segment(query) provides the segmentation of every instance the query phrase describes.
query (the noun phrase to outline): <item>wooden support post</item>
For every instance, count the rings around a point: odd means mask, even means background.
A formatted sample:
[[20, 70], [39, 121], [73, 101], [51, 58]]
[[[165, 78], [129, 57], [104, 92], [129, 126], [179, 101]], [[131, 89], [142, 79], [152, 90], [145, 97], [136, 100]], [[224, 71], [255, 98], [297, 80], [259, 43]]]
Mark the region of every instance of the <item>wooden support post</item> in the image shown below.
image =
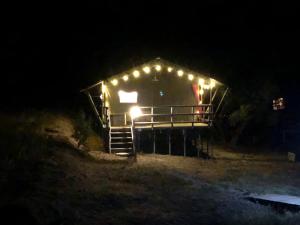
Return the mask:
[[204, 152], [204, 146], [203, 135], [201, 136], [200, 134], [201, 138], [201, 151]]
[[192, 123], [192, 127], [194, 127], [194, 117], [195, 117], [194, 113], [195, 109], [194, 111], [194, 106], [192, 106], [192, 115], [193, 113], [192, 118], [193, 116]]
[[214, 155], [212, 143], [212, 139], [210, 137], [210, 144], [211, 148], [210, 146], [211, 158], [215, 157], [214, 156]]
[[126, 127], [127, 123], [127, 116], [125, 111], [124, 113], [124, 124]]
[[168, 142], [169, 150], [169, 155], [171, 155], [171, 131], [169, 131], [168, 136], [168, 141], [169, 143]]
[[184, 128], [183, 133], [183, 141], [184, 139], [183, 143], [184, 141], [184, 147], [183, 145], [184, 149], [184, 156], [186, 156], [186, 131]]
[[153, 154], [157, 153], [156, 152], [156, 137], [155, 130], [153, 130]]
[[103, 97], [102, 102], [102, 106], [104, 110], [104, 114], [102, 114], [102, 119], [106, 127], [107, 125], [108, 127], [108, 120], [107, 109], [105, 103], [106, 105], [106, 94], [103, 87], [104, 87], [104, 82], [101, 82], [101, 92]]
[[91, 95], [88, 91], [87, 93], [86, 93], [89, 99], [90, 103], [91, 104], [95, 114], [99, 120], [102, 126], [103, 126], [103, 122], [100, 115], [99, 114], [99, 113], [95, 105]]
[[200, 155], [201, 143], [201, 136], [199, 132], [197, 142], [197, 156], [199, 159]]
[[173, 107], [170, 108], [171, 118], [171, 126], [173, 129]]
[[133, 145], [133, 151], [134, 155], [136, 155], [136, 151], [135, 142], [136, 144], [135, 139], [135, 128], [134, 119], [130, 120], [132, 121], [131, 124], [132, 124], [131, 127], [132, 143]]
[[154, 118], [153, 113], [154, 115], [154, 109], [155, 108], [151, 107], [151, 126], [153, 131], [153, 126]]
[[207, 141], [206, 139], [207, 143], [207, 154], [209, 157], [209, 138], [207, 134]]
[[216, 109], [214, 113], [215, 116], [219, 110], [220, 107], [229, 89], [230, 88], [227, 88], [224, 93]]
[[210, 127], [209, 130], [209, 157], [213, 157], [213, 153], [212, 142], [212, 133]]
[[217, 94], [218, 90], [218, 88], [216, 88], [213, 94], [212, 98], [212, 102], [213, 102]]
[[140, 143], [140, 139], [141, 135], [139, 134], [142, 132], [138, 130], [138, 151], [141, 152]]

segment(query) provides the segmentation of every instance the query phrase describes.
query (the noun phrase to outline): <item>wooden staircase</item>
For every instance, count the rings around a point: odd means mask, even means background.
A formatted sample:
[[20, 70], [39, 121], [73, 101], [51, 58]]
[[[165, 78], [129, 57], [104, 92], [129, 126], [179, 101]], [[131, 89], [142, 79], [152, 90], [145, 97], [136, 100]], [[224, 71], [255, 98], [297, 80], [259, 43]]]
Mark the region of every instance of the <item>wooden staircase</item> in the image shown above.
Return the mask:
[[129, 156], [134, 155], [133, 135], [133, 131], [131, 127], [127, 126], [122, 126], [124, 127], [110, 127], [109, 132], [109, 152], [115, 154], [119, 156]]

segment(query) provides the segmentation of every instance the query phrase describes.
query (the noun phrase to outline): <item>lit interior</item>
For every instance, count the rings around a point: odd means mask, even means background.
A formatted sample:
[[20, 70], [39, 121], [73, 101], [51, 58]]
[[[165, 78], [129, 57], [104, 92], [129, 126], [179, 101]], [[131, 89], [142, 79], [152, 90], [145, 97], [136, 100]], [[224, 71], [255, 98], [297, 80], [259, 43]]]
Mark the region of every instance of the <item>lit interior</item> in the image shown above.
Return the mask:
[[117, 92], [119, 97], [120, 103], [137, 103], [138, 93], [136, 91], [130, 92], [126, 92], [121, 90]]

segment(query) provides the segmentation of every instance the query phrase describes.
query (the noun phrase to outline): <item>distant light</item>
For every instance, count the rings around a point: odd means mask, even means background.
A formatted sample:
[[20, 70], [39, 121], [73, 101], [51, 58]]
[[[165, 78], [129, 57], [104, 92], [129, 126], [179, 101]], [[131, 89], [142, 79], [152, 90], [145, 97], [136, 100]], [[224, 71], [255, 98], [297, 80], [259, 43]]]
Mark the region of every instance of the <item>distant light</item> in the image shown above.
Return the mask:
[[118, 92], [119, 99], [121, 104], [122, 103], [137, 103], [138, 93], [135, 91], [131, 92], [127, 92], [120, 90]]
[[136, 69], [133, 73], [133, 75], [136, 79], [137, 78], [140, 76], [140, 72], [137, 70]]
[[285, 103], [283, 98], [279, 98], [274, 100], [273, 101], [273, 110], [281, 110], [285, 109]]
[[131, 107], [129, 112], [132, 119], [138, 118], [139, 117], [143, 114], [140, 108], [141, 107], [136, 106], [132, 106], [134, 107]]
[[160, 96], [164, 96], [164, 92], [162, 91], [160, 91]]
[[156, 65], [155, 68], [157, 71], [161, 71], [161, 66], [160, 65]]
[[204, 90], [202, 89], [201, 88], [199, 92], [201, 96], [202, 95], [204, 94]]
[[118, 84], [118, 80], [117, 79], [113, 79], [111, 82], [113, 86], [116, 86]]
[[147, 66], [143, 68], [143, 71], [148, 74], [149, 73], [151, 72], [150, 67]]
[[178, 70], [177, 73], [179, 77], [182, 77], [184, 73], [182, 70]]
[[210, 88], [214, 88], [215, 87], [216, 83], [214, 79], [210, 79]]
[[168, 67], [167, 70], [168, 72], [172, 72], [173, 70], [173, 68], [172, 67]]
[[123, 79], [125, 82], [128, 81], [129, 78], [128, 75], [124, 75], [123, 78]]
[[193, 74], [189, 74], [188, 77], [188, 79], [192, 81], [194, 79], [194, 75]]
[[204, 80], [203, 78], [200, 78], [198, 82], [200, 86], [203, 86], [205, 81]]

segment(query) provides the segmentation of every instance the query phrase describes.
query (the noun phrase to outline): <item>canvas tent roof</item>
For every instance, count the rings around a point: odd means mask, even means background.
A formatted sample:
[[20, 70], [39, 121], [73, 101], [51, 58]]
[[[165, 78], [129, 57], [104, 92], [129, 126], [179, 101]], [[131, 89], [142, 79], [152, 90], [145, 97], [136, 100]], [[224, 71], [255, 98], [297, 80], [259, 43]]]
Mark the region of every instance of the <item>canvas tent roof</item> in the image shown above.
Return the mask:
[[[171, 69], [174, 74], [174, 77], [180, 71], [182, 71], [182, 76], [192, 76], [194, 80], [195, 79], [202, 79], [206, 80], [209, 79], [213, 79], [211, 76], [194, 71], [182, 66], [175, 64], [164, 59], [158, 58], [155, 59], [147, 62], [137, 66], [135, 66], [127, 70], [108, 77], [108, 78], [101, 80], [94, 84], [86, 88], [81, 90], [81, 92], [87, 91], [92, 88], [99, 85], [100, 84], [104, 81], [111, 81], [120, 79], [124, 79], [124, 75], [125, 77], [126, 75], [130, 82], [129, 76], [133, 76], [134, 71], [144, 72], [145, 73], [144, 69], [147, 67], [151, 70], [155, 70], [156, 66], [160, 66], [162, 71], [167, 69], [167, 70]], [[216, 84], [221, 85], [223, 84], [219, 81], [214, 79], [215, 80]], [[172, 71], [167, 71], [170, 72]]]

